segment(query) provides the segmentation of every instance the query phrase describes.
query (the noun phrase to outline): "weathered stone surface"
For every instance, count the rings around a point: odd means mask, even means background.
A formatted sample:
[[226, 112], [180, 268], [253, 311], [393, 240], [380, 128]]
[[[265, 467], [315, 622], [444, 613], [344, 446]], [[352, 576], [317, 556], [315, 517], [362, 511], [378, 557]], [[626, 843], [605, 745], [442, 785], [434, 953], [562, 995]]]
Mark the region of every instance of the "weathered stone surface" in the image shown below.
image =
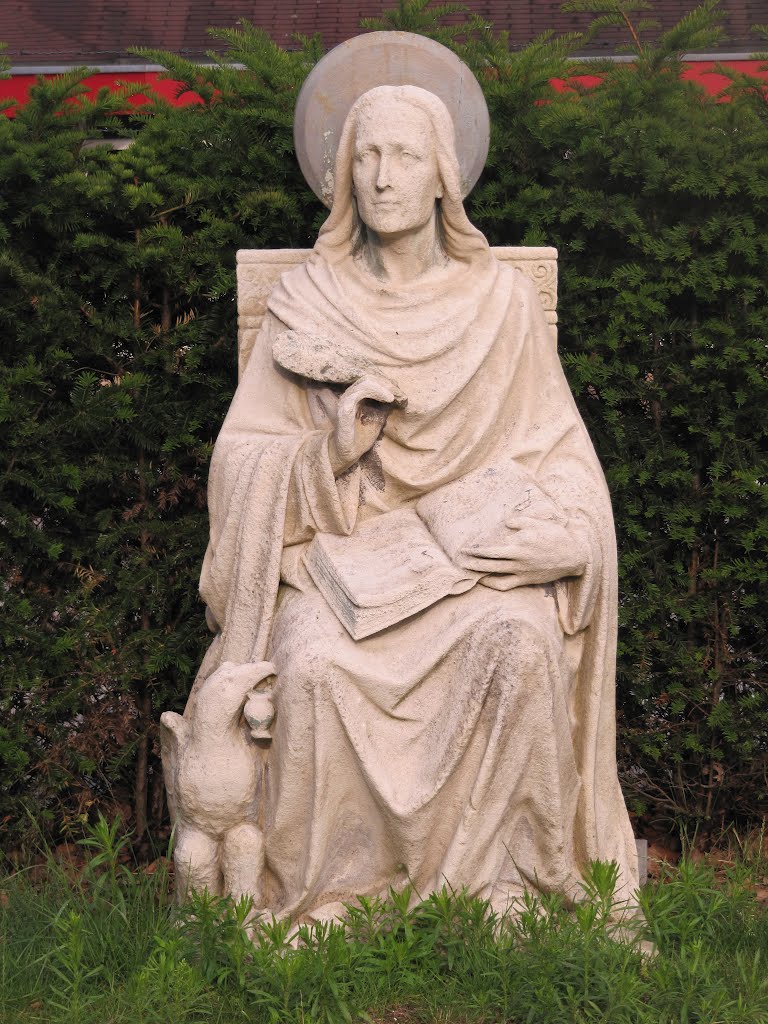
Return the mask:
[[372, 360], [351, 348], [346, 348], [337, 338], [287, 331], [278, 335], [273, 344], [272, 356], [278, 366], [311, 381], [349, 387], [366, 377], [374, 378], [386, 389], [391, 391], [395, 404], [404, 406], [407, 402], [406, 396], [401, 392], [396, 383], [388, 378]]

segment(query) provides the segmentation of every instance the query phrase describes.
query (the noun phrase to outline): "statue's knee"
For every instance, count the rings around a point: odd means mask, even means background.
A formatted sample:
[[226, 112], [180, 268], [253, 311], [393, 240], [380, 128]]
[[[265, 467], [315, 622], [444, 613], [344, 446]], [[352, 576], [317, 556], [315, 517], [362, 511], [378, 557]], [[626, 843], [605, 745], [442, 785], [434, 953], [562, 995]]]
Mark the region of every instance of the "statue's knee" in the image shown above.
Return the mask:
[[277, 674], [278, 682], [276, 691], [281, 703], [294, 703], [292, 698], [303, 699], [315, 692], [317, 688], [334, 670], [332, 657], [327, 651], [314, 649], [300, 649], [279, 664]]
[[551, 640], [544, 625], [540, 626], [527, 618], [506, 614], [501, 614], [496, 616], [492, 624], [494, 642], [498, 645], [501, 656], [519, 673], [528, 670], [539, 671], [548, 662], [551, 648]]
[[538, 662], [547, 657], [551, 646], [551, 640], [545, 628], [528, 620], [522, 619], [515, 622], [515, 634], [521, 655], [532, 657]]

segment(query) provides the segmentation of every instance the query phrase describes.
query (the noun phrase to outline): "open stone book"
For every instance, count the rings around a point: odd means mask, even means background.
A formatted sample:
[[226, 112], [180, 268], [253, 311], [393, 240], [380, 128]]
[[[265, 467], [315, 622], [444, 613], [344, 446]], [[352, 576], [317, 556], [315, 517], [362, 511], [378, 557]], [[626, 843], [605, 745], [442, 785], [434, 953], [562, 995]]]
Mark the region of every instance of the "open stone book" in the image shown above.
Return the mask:
[[475, 560], [486, 550], [497, 550], [512, 537], [511, 523], [521, 515], [566, 522], [564, 514], [533, 480], [510, 460], [507, 464], [474, 471], [422, 497], [414, 506], [384, 513], [360, 525], [350, 536], [316, 533], [303, 558], [309, 574], [346, 630], [357, 641], [395, 624], [449, 596], [466, 592], [484, 576], [496, 571], [493, 558], [485, 557], [486, 571], [469, 570], [462, 563], [468, 558]]

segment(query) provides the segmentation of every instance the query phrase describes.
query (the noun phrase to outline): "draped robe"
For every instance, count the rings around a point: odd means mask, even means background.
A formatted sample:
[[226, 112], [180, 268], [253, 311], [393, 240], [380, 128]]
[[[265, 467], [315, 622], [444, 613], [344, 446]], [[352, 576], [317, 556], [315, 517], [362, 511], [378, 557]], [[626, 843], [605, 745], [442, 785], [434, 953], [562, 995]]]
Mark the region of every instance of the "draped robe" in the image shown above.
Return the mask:
[[[638, 884], [635, 844], [616, 773], [614, 689], [617, 597], [616, 553], [610, 504], [604, 478], [563, 374], [535, 287], [520, 272], [496, 262], [487, 248], [399, 289], [373, 285], [350, 252], [339, 258], [319, 244], [307, 263], [284, 274], [269, 298], [268, 313], [215, 447], [209, 485], [211, 534], [200, 591], [220, 629], [199, 672], [202, 680], [223, 661], [271, 660], [276, 668], [274, 739], [264, 769], [262, 818], [266, 849], [265, 907], [298, 920], [334, 914], [342, 901], [410, 882], [421, 896], [446, 884], [486, 897], [500, 910], [526, 887], [577, 898], [585, 865], [593, 858], [618, 861], [625, 896]], [[549, 585], [509, 587], [510, 579], [495, 577], [364, 640], [354, 642], [335, 618], [304, 569], [301, 556], [316, 530], [349, 535], [358, 524], [389, 510], [411, 506], [421, 496], [480, 467], [512, 457], [564, 511], [570, 536], [588, 555], [584, 574]], [[285, 328], [329, 337], [372, 360], [408, 397], [407, 407], [392, 410], [375, 449], [337, 480], [328, 457], [329, 422], [315, 386], [277, 367], [271, 355], [273, 339]]]

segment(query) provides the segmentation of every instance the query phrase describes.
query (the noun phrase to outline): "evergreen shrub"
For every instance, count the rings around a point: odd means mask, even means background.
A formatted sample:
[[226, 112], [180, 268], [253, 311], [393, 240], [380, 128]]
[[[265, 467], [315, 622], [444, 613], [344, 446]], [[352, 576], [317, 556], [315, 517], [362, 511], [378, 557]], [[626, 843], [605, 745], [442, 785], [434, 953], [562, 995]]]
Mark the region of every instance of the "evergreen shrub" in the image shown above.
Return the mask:
[[[206, 539], [205, 485], [208, 458], [236, 381], [234, 254], [237, 248], [309, 246], [324, 214], [297, 171], [290, 134], [296, 93], [321, 50], [316, 39], [286, 53], [249, 24], [218, 34], [230, 48], [212, 69], [154, 52], [173, 78], [200, 94], [201, 103], [177, 109], [157, 99], [125, 120], [131, 92], [83, 96], [84, 68], [35, 86], [28, 106], [0, 122], [0, 419], [3, 437], [0, 500], [3, 656], [0, 677], [0, 822], [15, 843], [23, 831], [24, 809], [60, 833], [96, 807], [130, 816], [139, 836], [164, 822], [155, 724], [162, 709], [181, 708], [208, 638], [195, 590]], [[403, 0], [380, 27], [417, 29], [450, 43], [475, 71], [486, 91], [492, 118], [491, 153], [468, 210], [493, 244], [552, 244], [560, 250], [560, 349], [570, 382], [607, 474], [614, 502], [620, 551], [619, 750], [625, 793], [637, 812], [707, 829], [765, 815], [768, 766], [768, 698], [763, 588], [768, 577], [766, 334], [768, 321], [768, 99], [760, 83], [735, 75], [726, 97], [713, 98], [680, 77], [682, 53], [716, 38], [718, 10], [708, 1], [651, 47], [630, 17], [631, 4], [582, 5], [629, 24], [634, 61], [579, 67], [566, 59], [579, 40], [544, 36], [520, 51], [475, 17], [448, 29], [425, 0]], [[82, 147], [101, 132], [127, 132], [135, 141], [126, 151]], [[588, 89], [574, 75], [587, 70], [603, 81]]]

